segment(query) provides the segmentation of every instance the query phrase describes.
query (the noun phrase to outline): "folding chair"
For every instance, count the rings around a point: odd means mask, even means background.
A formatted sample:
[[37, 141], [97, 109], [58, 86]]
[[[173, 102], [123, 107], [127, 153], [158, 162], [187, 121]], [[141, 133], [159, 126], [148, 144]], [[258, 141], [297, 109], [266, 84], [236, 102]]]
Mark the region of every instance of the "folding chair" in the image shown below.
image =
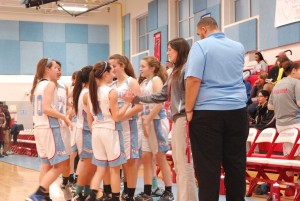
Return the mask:
[[[257, 171], [257, 173], [255, 177], [251, 177], [247, 172], [246, 177], [246, 178], [249, 182], [249, 187], [248, 191], [246, 195], [248, 197], [252, 196], [252, 194], [256, 185], [257, 185], [258, 181], [270, 181], [269, 177], [265, 174], [264, 168], [267, 163], [266, 158], [270, 157], [275, 146], [275, 141], [278, 136], [277, 130], [274, 128], [269, 128], [265, 129], [259, 134], [257, 138], [252, 144], [248, 153], [247, 158], [247, 170], [251, 169]], [[267, 148], [266, 153], [254, 153], [255, 148], [261, 143], [265, 144]]]

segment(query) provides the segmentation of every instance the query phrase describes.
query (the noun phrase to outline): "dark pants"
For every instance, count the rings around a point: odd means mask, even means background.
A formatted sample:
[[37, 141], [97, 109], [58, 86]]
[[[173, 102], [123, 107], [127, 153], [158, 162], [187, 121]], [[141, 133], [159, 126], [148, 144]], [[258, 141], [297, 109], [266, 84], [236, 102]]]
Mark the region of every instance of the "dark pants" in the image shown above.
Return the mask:
[[219, 201], [219, 187], [221, 164], [225, 171], [226, 201], [244, 201], [246, 186], [245, 178], [246, 164], [246, 140], [249, 132], [248, 128], [247, 113], [246, 108], [226, 111], [216, 111], [208, 110], [194, 111], [192, 120], [190, 123], [190, 137], [194, 163], [199, 186], [199, 201]]

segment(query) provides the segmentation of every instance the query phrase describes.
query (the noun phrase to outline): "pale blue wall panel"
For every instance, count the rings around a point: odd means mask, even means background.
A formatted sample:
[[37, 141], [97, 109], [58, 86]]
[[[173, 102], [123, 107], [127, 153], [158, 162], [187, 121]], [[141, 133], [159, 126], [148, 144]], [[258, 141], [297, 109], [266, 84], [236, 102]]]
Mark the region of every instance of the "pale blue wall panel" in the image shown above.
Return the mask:
[[123, 16], [123, 40], [130, 40], [130, 14], [126, 14], [128, 15]]
[[65, 25], [66, 31], [65, 39], [66, 43], [81, 43], [85, 44], [88, 43], [88, 25], [84, 24], [67, 24]]
[[88, 49], [87, 44], [83, 44], [67, 43], [66, 46], [66, 62], [68, 67], [67, 70], [67, 74], [70, 75], [75, 71], [80, 69], [83, 67], [88, 65]]
[[123, 41], [123, 43], [124, 55], [128, 57], [129, 59], [130, 57], [130, 40], [125, 40], [127, 41]]
[[235, 9], [236, 13], [235, 17], [236, 21], [238, 21], [246, 19], [249, 17], [249, 7], [248, 0], [236, 0], [235, 3]]
[[259, 22], [260, 48], [262, 50], [278, 47], [278, 29], [274, 27], [275, 16], [276, 0], [271, 0], [265, 1], [259, 1], [260, 5], [261, 6], [259, 7], [264, 9], [260, 9], [260, 24]]
[[157, 29], [158, 25], [158, 0], [155, 0], [148, 3], [148, 31], [151, 31]]
[[15, 40], [19, 41], [19, 22], [17, 21], [8, 21], [4, 20], [0, 22], [0, 40]]
[[221, 0], [207, 0], [207, 7], [210, 7], [221, 4]]
[[109, 27], [106, 25], [88, 25], [88, 43], [108, 43], [109, 41]]
[[257, 20], [255, 19], [253, 19], [240, 24], [239, 25], [239, 42], [240, 42], [244, 45], [245, 49], [246, 52], [254, 50], [257, 50]]
[[300, 23], [298, 22], [296, 23], [294, 23], [287, 25], [279, 27], [278, 28], [278, 45], [281, 46], [285, 45], [290, 44], [296, 43], [300, 41]]
[[19, 41], [17, 41], [11, 40], [13, 41], [7, 40], [0, 40], [0, 73], [1, 75], [10, 74], [8, 75], [19, 74], [20, 72], [20, 46]]
[[96, 62], [101, 61], [107, 61], [109, 56], [109, 45], [107, 44], [88, 44], [88, 64], [90, 65], [94, 65]]
[[20, 24], [20, 41], [37, 41], [42, 42], [43, 40], [43, 23], [39, 22], [25, 22], [21, 21]]
[[204, 10], [207, 9], [207, 0], [193, 0], [193, 10], [194, 14]]
[[20, 44], [20, 74], [23, 75], [30, 75], [35, 74], [38, 61], [44, 57], [43, 54], [43, 43], [41, 42], [37, 42], [21, 41]]
[[168, 0], [159, 0], [158, 3], [158, 27], [162, 27], [163, 26], [168, 25]]
[[239, 28], [241, 27], [237, 26], [233, 26], [225, 28], [224, 32], [226, 36], [227, 37], [231, 39], [236, 41], [240, 41], [240, 40], [239, 36], [240, 37], [239, 31], [240, 33]]
[[45, 42], [65, 42], [65, 24], [59, 23], [43, 23], [43, 35], [44, 33], [43, 40]]
[[[260, 9], [259, 5], [259, 1], [262, 1], [260, 0], [251, 0], [251, 16], [254, 16], [259, 15]], [[262, 10], [264, 10], [263, 8]]]

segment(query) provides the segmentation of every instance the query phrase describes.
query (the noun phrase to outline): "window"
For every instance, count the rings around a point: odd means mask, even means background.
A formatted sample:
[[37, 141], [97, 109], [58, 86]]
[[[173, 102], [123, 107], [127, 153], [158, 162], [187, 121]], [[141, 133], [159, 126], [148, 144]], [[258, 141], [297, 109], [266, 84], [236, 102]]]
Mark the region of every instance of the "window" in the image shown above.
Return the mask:
[[224, 26], [229, 25], [233, 23], [238, 22], [242, 20], [248, 19], [253, 16], [258, 15], [259, 11], [259, 3], [252, 0], [222, 0], [222, 2], [221, 4], [224, 10], [223, 18], [224, 20]]
[[194, 34], [194, 25], [193, 6], [193, 0], [180, 0], [178, 3], [178, 14], [179, 20], [178, 18], [179, 26], [179, 37], [186, 38], [192, 37]]
[[149, 48], [149, 41], [148, 24], [148, 15], [146, 15], [137, 19], [138, 31], [138, 52], [142, 52], [148, 50]]

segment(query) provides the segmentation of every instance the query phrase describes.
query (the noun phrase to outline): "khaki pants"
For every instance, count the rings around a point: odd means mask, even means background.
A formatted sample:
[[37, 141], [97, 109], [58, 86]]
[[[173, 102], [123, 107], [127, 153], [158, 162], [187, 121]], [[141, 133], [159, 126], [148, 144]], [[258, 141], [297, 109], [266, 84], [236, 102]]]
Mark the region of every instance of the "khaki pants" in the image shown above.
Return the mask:
[[7, 153], [5, 152], [10, 151], [10, 146], [9, 145], [11, 137], [9, 136], [11, 136], [10, 131], [11, 130], [4, 130], [4, 146], [3, 153]]
[[192, 156], [189, 164], [186, 154], [186, 117], [179, 117], [173, 124], [172, 131], [172, 156], [174, 163], [176, 173], [177, 191], [177, 201], [196, 201], [198, 200], [194, 170]]

